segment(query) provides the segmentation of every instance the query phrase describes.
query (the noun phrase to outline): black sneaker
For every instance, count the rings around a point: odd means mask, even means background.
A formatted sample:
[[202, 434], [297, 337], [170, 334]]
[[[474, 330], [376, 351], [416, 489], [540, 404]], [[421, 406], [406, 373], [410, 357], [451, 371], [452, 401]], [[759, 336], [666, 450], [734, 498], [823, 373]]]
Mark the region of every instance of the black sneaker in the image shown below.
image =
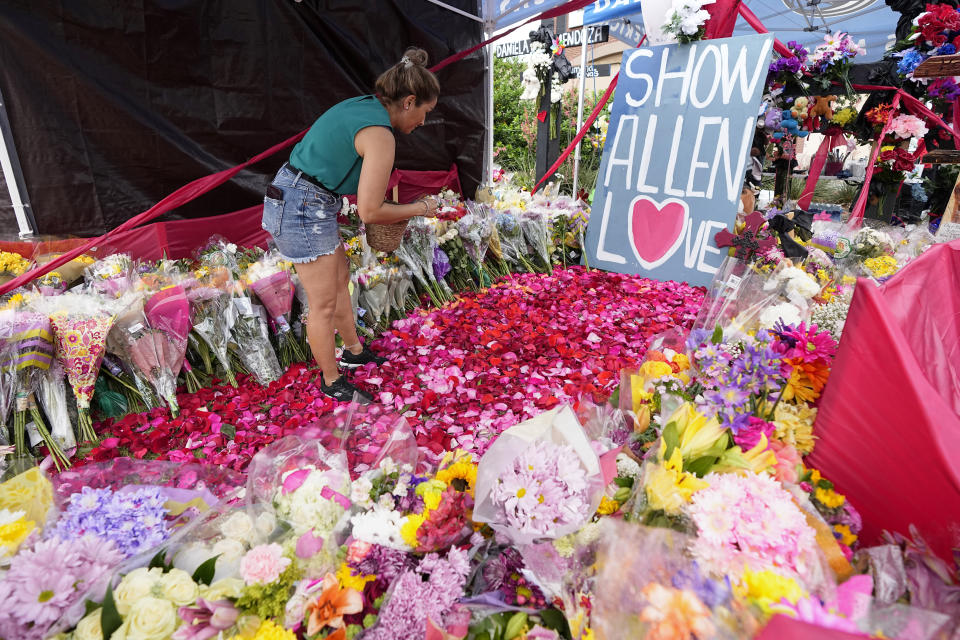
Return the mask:
[[345, 348], [340, 359], [340, 366], [347, 368], [357, 368], [369, 363], [373, 363], [378, 366], [386, 363], [388, 359], [375, 355], [365, 344], [360, 354], [355, 354]]
[[321, 383], [320, 387], [322, 392], [329, 397], [341, 402], [349, 402], [354, 400], [361, 404], [370, 404], [373, 400], [372, 396], [354, 386], [341, 375], [332, 384], [327, 386], [321, 375]]

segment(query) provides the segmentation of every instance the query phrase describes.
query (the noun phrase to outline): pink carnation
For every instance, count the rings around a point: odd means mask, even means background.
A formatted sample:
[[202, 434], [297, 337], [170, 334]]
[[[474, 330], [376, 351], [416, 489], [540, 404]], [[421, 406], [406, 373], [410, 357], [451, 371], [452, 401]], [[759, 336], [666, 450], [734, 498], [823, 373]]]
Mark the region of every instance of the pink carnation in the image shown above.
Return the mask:
[[266, 584], [276, 581], [286, 568], [291, 564], [291, 560], [283, 556], [282, 547], [277, 543], [254, 546], [242, 559], [240, 565], [241, 576], [247, 585], [260, 584]]
[[901, 114], [894, 119], [891, 123], [890, 133], [901, 139], [921, 138], [929, 131], [923, 120], [915, 116], [907, 114]]

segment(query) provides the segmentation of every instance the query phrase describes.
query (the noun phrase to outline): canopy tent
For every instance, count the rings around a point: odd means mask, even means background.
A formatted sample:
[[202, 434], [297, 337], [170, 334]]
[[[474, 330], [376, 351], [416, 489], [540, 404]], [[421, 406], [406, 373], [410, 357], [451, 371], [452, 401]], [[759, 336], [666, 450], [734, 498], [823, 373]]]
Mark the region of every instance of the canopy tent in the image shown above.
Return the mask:
[[[118, 226], [192, 180], [232, 167], [308, 127], [321, 111], [347, 97], [372, 92], [375, 78], [413, 43], [425, 48], [435, 63], [482, 40], [482, 24], [422, 0], [378, 0], [364, 3], [327, 0], [182, 0], [176, 3], [113, 3], [102, 0], [8, 0], [0, 4], [0, 96], [11, 126], [2, 139], [14, 145], [26, 188], [16, 191], [30, 203], [40, 234], [97, 235]], [[412, 170], [445, 170], [454, 162], [467, 191], [480, 182], [484, 119], [483, 59], [477, 54], [439, 72], [443, 94], [425, 126], [399, 143], [397, 167]], [[164, 216], [166, 220], [202, 217], [241, 210], [262, 201], [264, 187], [289, 152], [280, 152], [212, 191]], [[14, 235], [20, 230], [6, 186], [0, 184], [0, 235]], [[465, 13], [478, 14], [480, 0], [449, 0], [448, 5]]]

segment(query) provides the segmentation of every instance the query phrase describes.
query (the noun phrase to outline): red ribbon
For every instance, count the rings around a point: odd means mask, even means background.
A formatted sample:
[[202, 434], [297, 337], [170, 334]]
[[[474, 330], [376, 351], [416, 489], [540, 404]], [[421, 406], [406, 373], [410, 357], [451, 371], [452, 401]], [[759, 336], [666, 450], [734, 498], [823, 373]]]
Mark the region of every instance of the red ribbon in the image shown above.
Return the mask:
[[806, 210], [809, 206], [812, 200], [815, 188], [826, 161], [829, 151], [845, 143], [845, 139], [842, 131], [837, 128], [828, 132], [825, 138], [822, 142], [811, 162], [804, 191], [802, 195], [797, 202], [797, 207]]
[[[866, 169], [862, 190], [852, 211], [848, 224], [848, 228], [855, 229], [861, 226], [865, 210], [870, 184], [875, 168], [875, 164], [883, 140], [891, 128], [893, 118], [890, 118], [884, 126], [878, 137], [871, 154], [870, 160]], [[893, 111], [897, 111], [901, 98], [901, 92], [898, 91], [895, 95], [892, 102]]]
[[[0, 286], [0, 296], [56, 269], [118, 234], [148, 222], [195, 199], [231, 179], [244, 169], [280, 151], [297, 143], [306, 134], [308, 128], [292, 137], [272, 147], [241, 164], [229, 169], [197, 179], [171, 193], [149, 209], [129, 219], [117, 227], [65, 253], [45, 265], [33, 269]], [[573, 0], [564, 4], [544, 12], [513, 28], [495, 35], [475, 46], [450, 56], [431, 67], [431, 71], [436, 72], [445, 67], [464, 58], [485, 46], [532, 22], [555, 17], [580, 9], [590, 4], [593, 0]]]

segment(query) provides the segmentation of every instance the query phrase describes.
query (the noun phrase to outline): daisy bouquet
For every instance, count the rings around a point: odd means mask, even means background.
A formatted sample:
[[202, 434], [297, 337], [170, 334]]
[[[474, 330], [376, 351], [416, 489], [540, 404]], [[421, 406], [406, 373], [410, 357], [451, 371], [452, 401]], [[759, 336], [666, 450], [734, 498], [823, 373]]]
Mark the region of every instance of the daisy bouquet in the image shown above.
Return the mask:
[[569, 407], [564, 406], [544, 413], [504, 431], [480, 459], [477, 472], [475, 522], [488, 522], [492, 528], [517, 543], [528, 543], [540, 538], [556, 538], [575, 531], [595, 512], [601, 498], [603, 483], [599, 460], [576, 416]]
[[262, 258], [249, 266], [244, 276], [249, 289], [253, 291], [266, 309], [271, 324], [275, 330], [279, 346], [279, 357], [281, 366], [285, 368], [294, 362], [306, 360], [299, 343], [291, 330], [290, 319], [295, 292], [290, 271], [290, 265], [274, 253], [268, 253]]

